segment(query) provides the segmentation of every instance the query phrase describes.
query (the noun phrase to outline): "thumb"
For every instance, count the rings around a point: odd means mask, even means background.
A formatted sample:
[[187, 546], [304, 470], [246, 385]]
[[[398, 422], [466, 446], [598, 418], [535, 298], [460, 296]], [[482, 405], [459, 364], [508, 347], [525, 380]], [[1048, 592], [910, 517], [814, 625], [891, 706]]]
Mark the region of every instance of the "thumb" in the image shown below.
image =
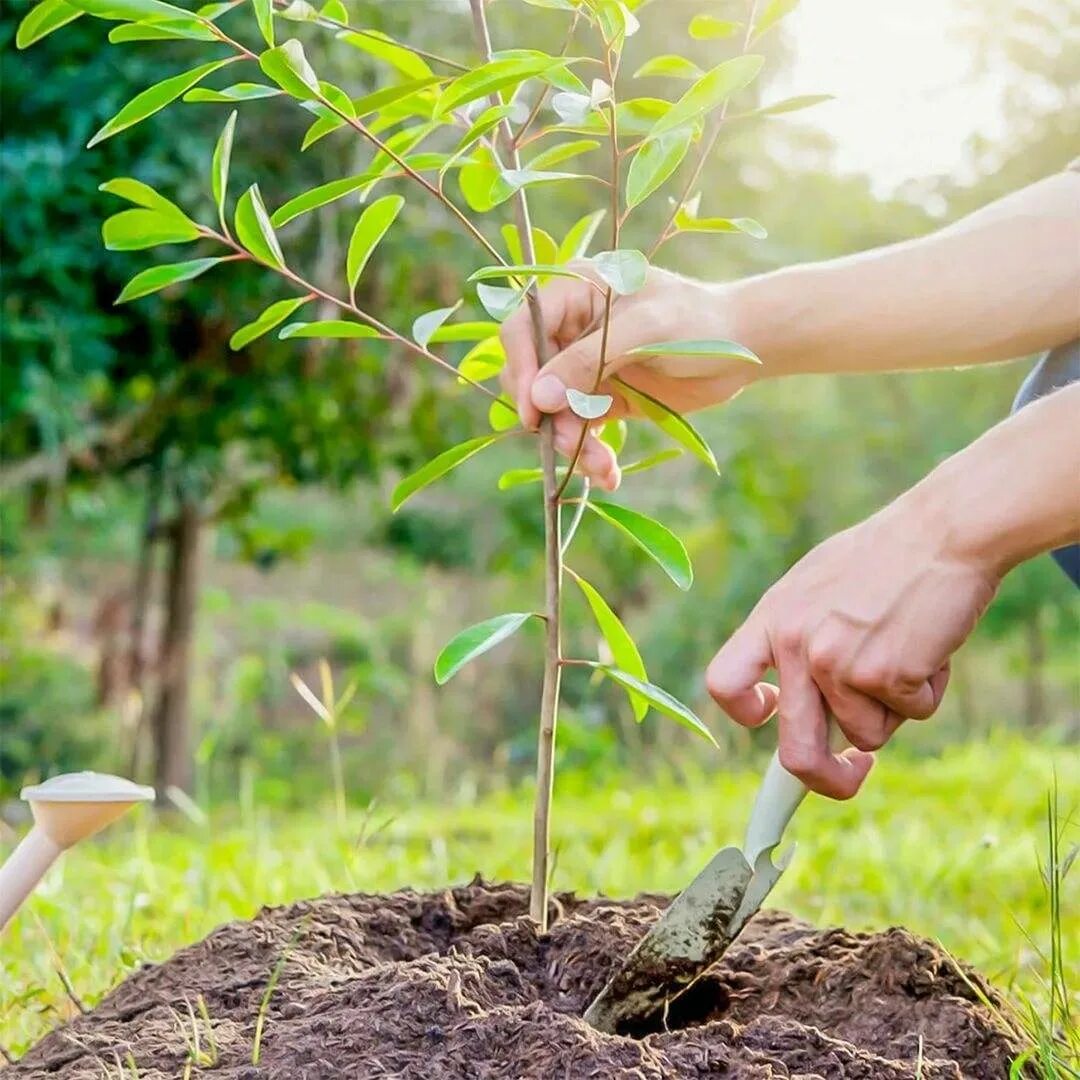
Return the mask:
[[567, 408], [566, 390], [572, 388], [589, 394], [596, 384], [603, 344], [601, 332], [597, 331], [580, 339], [551, 359], [536, 375], [531, 386], [530, 397], [534, 406], [543, 413], [555, 413]]
[[632, 362], [643, 359], [629, 354], [629, 350], [642, 342], [635, 335], [633, 320], [628, 312], [620, 318], [613, 318], [608, 330], [606, 350], [602, 328], [587, 334], [553, 357], [535, 376], [530, 393], [532, 403], [540, 412], [555, 413], [567, 408], [566, 391], [571, 388], [591, 394], [598, 381], [602, 352], [604, 356], [603, 378], [607, 379]]

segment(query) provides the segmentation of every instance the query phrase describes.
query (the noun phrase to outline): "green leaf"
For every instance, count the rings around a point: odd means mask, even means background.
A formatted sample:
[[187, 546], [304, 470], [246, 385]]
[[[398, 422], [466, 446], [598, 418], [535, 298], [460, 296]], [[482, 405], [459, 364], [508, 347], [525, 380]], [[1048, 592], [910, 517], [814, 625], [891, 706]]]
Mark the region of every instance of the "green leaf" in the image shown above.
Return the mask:
[[586, 504], [590, 510], [621, 531], [656, 562], [679, 588], [685, 591], [690, 588], [693, 578], [692, 567], [684, 545], [667, 527], [645, 515], [618, 504], [603, 502], [591, 501]]
[[748, 348], [732, 341], [721, 339], [688, 339], [653, 343], [629, 349], [627, 355], [704, 356], [716, 358], [740, 360], [756, 364], [761, 364], [760, 358]]
[[512, 104], [489, 107], [480, 114], [461, 138], [454, 150], [440, 170], [440, 176], [464, 156], [477, 141], [500, 124], [504, 119], [513, 114], [516, 107]]
[[645, 458], [623, 466], [621, 470], [623, 477], [646, 471], [682, 456], [683, 450], [676, 448], [669, 448], [650, 455]]
[[[672, 107], [671, 102], [658, 98], [641, 97], [620, 102], [616, 107], [619, 135], [626, 137], [636, 136], [640, 137], [647, 136], [661, 117]], [[557, 129], [584, 133], [608, 135], [608, 119], [594, 112], [581, 123], [565, 123]]]
[[665, 54], [653, 58], [649, 60], [634, 72], [634, 78], [654, 76], [660, 76], [691, 80], [696, 80], [704, 74], [699, 66], [687, 58], [672, 54]]
[[389, 195], [376, 200], [363, 211], [354, 229], [349, 243], [347, 255], [347, 279], [351, 297], [354, 293], [357, 283], [371, 255], [400, 212], [405, 201], [401, 195]]
[[163, 20], [149, 20], [140, 23], [120, 24], [109, 31], [108, 39], [112, 44], [157, 40], [179, 40], [218, 41], [217, 36], [207, 27], [197, 22], [189, 20]]
[[432, 78], [433, 72], [424, 60], [406, 47], [396, 42], [387, 35], [375, 30], [366, 30], [362, 32], [351, 31], [339, 33], [338, 38], [378, 59], [388, 63], [410, 79]]
[[26, 48], [79, 17], [83, 12], [63, 0], [40, 0], [23, 18], [19, 24], [16, 34], [16, 47], [21, 50]]
[[444, 117], [452, 110], [477, 99], [486, 97], [510, 86], [516, 86], [524, 80], [544, 73], [552, 68], [564, 64], [563, 59], [540, 53], [526, 54], [507, 58], [493, 59], [455, 78], [442, 91], [436, 104], [433, 116]]
[[253, 184], [238, 200], [234, 213], [234, 226], [237, 238], [243, 247], [258, 259], [265, 263], [280, 269], [285, 267], [284, 257], [266, 210], [257, 184]]
[[642, 288], [646, 281], [648, 269], [648, 261], [643, 253], [634, 249], [621, 249], [599, 253], [590, 259], [601, 279], [620, 295], [628, 295]]
[[[531, 231], [535, 256], [537, 263], [556, 263], [560, 261], [558, 257], [558, 249], [553, 238], [544, 230], [534, 227]], [[515, 224], [506, 224], [501, 227], [500, 231], [504, 239], [509, 257], [512, 262], [521, 263], [525, 260], [517, 228]]]
[[519, 418], [516, 407], [511, 399], [505, 394], [500, 394], [497, 400], [490, 404], [488, 414], [488, 423], [494, 432], [505, 432], [517, 427]]
[[349, 20], [348, 12], [342, 0], [328, 0], [320, 10], [321, 16], [332, 21], [344, 24], [348, 24]]
[[458, 181], [462, 194], [470, 208], [475, 212], [482, 213], [493, 208], [497, 202], [493, 194], [494, 186], [501, 176], [490, 149], [485, 146], [480, 146], [474, 159], [464, 166], [459, 172]]
[[421, 347], [426, 349], [434, 333], [461, 307], [462, 301], [458, 300], [453, 306], [436, 309], [423, 314], [415, 319], [412, 326], [412, 337]]
[[495, 377], [500, 373], [506, 362], [506, 355], [499, 336], [492, 336], [477, 343], [463, 358], [458, 368], [462, 376], [475, 382], [481, 382]]
[[193, 279], [225, 260], [221, 258], [204, 258], [195, 260], [150, 268], [139, 273], [125, 286], [115, 303], [119, 304], [140, 298], [177, 283]]
[[739, 22], [730, 20], [723, 20], [707, 14], [700, 14], [693, 17], [688, 27], [688, 32], [692, 38], [699, 40], [711, 40], [730, 37], [743, 25]]
[[[581, 589], [591, 609], [598, 626], [609, 648], [613, 659], [618, 668], [647, 683], [648, 677], [645, 666], [635, 643], [624, 625], [594, 586], [566, 567], [567, 572]], [[637, 691], [626, 687], [632, 710], [638, 723], [644, 719], [648, 711], [648, 699]]]
[[611, 447], [616, 455], [620, 454], [625, 446], [628, 430], [626, 422], [620, 418], [606, 422], [599, 435], [600, 440]]
[[113, 251], [139, 250], [163, 244], [188, 242], [198, 239], [201, 235], [197, 226], [183, 215], [139, 208], [126, 210], [106, 219], [102, 226], [102, 235], [105, 247]]
[[275, 47], [275, 38], [273, 20], [273, 0], [251, 0], [258, 27], [267, 46], [271, 49]]
[[503, 614], [476, 624], [458, 633], [439, 653], [434, 666], [434, 676], [437, 683], [442, 686], [467, 663], [488, 651], [516, 632], [524, 623], [534, 616], [532, 612]]
[[585, 139], [558, 144], [538, 154], [527, 163], [527, 170], [535, 172], [540, 172], [546, 170], [564, 161], [596, 149], [602, 145], [597, 140]]
[[227, 120], [215, 146], [212, 157], [211, 170], [212, 194], [218, 210], [219, 219], [224, 231], [226, 218], [225, 207], [233, 141], [238, 111], [233, 110]]
[[675, 171], [683, 160], [691, 144], [693, 132], [690, 126], [684, 126], [648, 140], [634, 155], [627, 175], [625, 195], [627, 210], [637, 206], [660, 187]]
[[161, 0], [68, 0], [69, 5], [81, 11], [99, 18], [117, 21], [139, 21], [149, 18], [181, 19], [196, 21], [190, 12]]
[[239, 350], [276, 327], [302, 306], [310, 301], [311, 297], [302, 297], [278, 301], [267, 308], [253, 321], [238, 329], [230, 339], [229, 345], [232, 350]]
[[718, 748], [716, 741], [707, 727], [688, 707], [661, 688], [638, 678], [631, 674], [603, 664], [590, 664], [629, 692], [634, 692], [646, 699], [650, 706], [680, 722]]
[[765, 116], [778, 115], [803, 109], [828, 101], [835, 100], [835, 96], [830, 94], [818, 94], [816, 95], [803, 95], [786, 98], [760, 108], [746, 115], [751, 116]]
[[754, 26], [752, 40], [756, 40], [795, 9], [800, 0], [770, 0], [756, 21]]
[[712, 469], [715, 473], [719, 474], [719, 466], [713, 452], [704, 439], [687, 419], [671, 409], [662, 402], [618, 379], [620, 392], [663, 432], [688, 450]]
[[500, 439], [501, 435], [485, 435], [466, 441], [443, 452], [397, 484], [391, 496], [391, 508], [394, 513], [412, 496], [449, 472], [479, 452]]
[[482, 267], [467, 278], [469, 282], [484, 281], [507, 277], [530, 277], [543, 275], [565, 277], [588, 281], [588, 277], [563, 265], [553, 264], [512, 264]]
[[219, 90], [203, 88], [195, 88], [185, 94], [183, 100], [187, 103], [228, 103], [280, 96], [283, 92], [277, 88], [250, 82], [240, 82]]
[[427, 76], [415, 79], [396, 85], [384, 87], [365, 96], [354, 100], [355, 115], [361, 118], [382, 110], [388, 106], [402, 102], [446, 79], [428, 73]]
[[342, 178], [319, 186], [291, 199], [275, 211], [271, 218], [271, 222], [276, 228], [280, 228], [297, 217], [344, 197], [365, 187], [374, 178], [370, 172]]
[[211, 73], [234, 61], [238, 57], [230, 57], [225, 59], [208, 63], [155, 84], [139, 94], [126, 105], [95, 134], [87, 145], [89, 149], [115, 134], [132, 126], [161, 110]]
[[524, 297], [524, 292], [518, 289], [490, 286], [480, 282], [476, 287], [477, 297], [487, 313], [498, 322], [504, 321], [518, 308]]
[[319, 80], [307, 60], [301, 43], [295, 39], [289, 39], [280, 46], [263, 52], [258, 59], [262, 71], [287, 93], [301, 100], [317, 100], [320, 94]]
[[505, 169], [496, 177], [489, 195], [495, 206], [501, 203], [523, 188], [543, 183], [546, 184], [574, 180], [597, 180], [592, 175], [563, 172], [533, 170], [529, 168]]
[[299, 22], [315, 22], [318, 18], [318, 11], [306, 0], [292, 0], [284, 9], [279, 11], [280, 17], [290, 21]]
[[767, 230], [756, 220], [744, 217], [730, 219], [717, 217], [705, 218], [694, 217], [686, 208], [680, 208], [674, 220], [675, 227], [682, 232], [701, 232], [724, 233], [740, 232], [758, 239], [767, 237]]
[[136, 205], [168, 215], [173, 215], [186, 220], [186, 216], [180, 207], [144, 183], [133, 178], [124, 177], [112, 179], [99, 185], [99, 191], [115, 195]]
[[286, 325], [278, 334], [279, 339], [304, 338], [339, 339], [373, 339], [381, 336], [375, 329], [368, 325], [342, 320], [323, 320], [312, 322], [299, 322]]
[[660, 118], [650, 132], [652, 138], [706, 115], [733, 94], [750, 83], [759, 72], [763, 64], [763, 57], [755, 55], [737, 57], [722, 63], [711, 70], [689, 88], [685, 94]]
[[602, 209], [586, 215], [577, 221], [568, 232], [559, 247], [556, 262], [567, 262], [584, 256], [598, 228], [606, 214], [606, 210]]
[[498, 481], [498, 490], [505, 490], [531, 483], [543, 481], [543, 470], [539, 468], [515, 468], [502, 473]]
[[566, 391], [567, 404], [572, 412], [580, 418], [592, 421], [600, 419], [607, 414], [614, 400], [610, 394], [588, 394], [570, 386]]
[[[589, 95], [571, 92], [562, 92], [554, 95], [551, 100], [551, 106], [564, 124], [577, 126], [587, 123], [595, 107]], [[602, 127], [602, 120], [597, 118]]]
[[500, 327], [498, 323], [489, 321], [469, 321], [440, 327], [430, 337], [430, 343], [457, 342], [476, 342], [498, 335]]

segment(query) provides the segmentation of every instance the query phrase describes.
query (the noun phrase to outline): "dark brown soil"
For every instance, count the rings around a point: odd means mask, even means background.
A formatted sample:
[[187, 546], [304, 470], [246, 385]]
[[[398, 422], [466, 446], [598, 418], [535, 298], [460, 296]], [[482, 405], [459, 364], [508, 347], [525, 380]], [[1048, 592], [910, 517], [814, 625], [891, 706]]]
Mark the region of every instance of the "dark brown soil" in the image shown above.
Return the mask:
[[[116, 1067], [132, 1054], [140, 1080], [171, 1080], [183, 1076], [191, 1026], [186, 1003], [205, 999], [219, 1055], [216, 1065], [193, 1070], [193, 1075], [232, 1080], [321, 1080], [327, 1078], [418, 1080], [659, 1080], [663, 1078], [723, 1077], [727, 1080], [1003, 1080], [1016, 1050], [950, 960], [932, 945], [899, 928], [875, 935], [816, 929], [781, 912], [759, 913], [705, 983], [686, 996], [667, 1028], [639, 1038], [600, 1035], [579, 1019], [583, 1009], [667, 902], [662, 896], [619, 902], [558, 896], [551, 933], [540, 939], [528, 917], [525, 889], [477, 882], [440, 893], [332, 896], [263, 912], [252, 922], [229, 924], [165, 963], [139, 970], [86, 1016], [44, 1038], [5, 1076], [83, 1080], [133, 1075]], [[273, 968], [288, 951], [266, 1018], [260, 1064], [251, 1065], [256, 1017]], [[202, 1050], [208, 1048], [207, 1025], [200, 1021]], [[966, 976], [991, 993], [973, 972]]]

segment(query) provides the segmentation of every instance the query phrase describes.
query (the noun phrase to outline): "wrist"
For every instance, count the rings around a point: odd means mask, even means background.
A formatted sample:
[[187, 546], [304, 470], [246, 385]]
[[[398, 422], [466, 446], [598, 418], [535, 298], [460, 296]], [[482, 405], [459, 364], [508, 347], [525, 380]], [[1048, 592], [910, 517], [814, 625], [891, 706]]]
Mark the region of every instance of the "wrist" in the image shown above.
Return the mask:
[[718, 306], [728, 312], [730, 336], [756, 353], [762, 362], [759, 378], [780, 377], [814, 369], [807, 367], [807, 358], [815, 354], [817, 334], [813, 311], [808, 302], [807, 281], [803, 268], [790, 268], [715, 286], [723, 298]]

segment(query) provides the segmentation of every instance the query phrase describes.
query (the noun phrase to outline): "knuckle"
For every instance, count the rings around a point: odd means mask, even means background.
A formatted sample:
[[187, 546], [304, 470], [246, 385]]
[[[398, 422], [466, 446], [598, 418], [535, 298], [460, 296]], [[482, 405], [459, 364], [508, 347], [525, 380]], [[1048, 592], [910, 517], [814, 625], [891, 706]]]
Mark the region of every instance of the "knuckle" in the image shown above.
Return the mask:
[[854, 727], [841, 725], [848, 740], [854, 747], [865, 752], [873, 752], [882, 748], [887, 741], [887, 737], [882, 727], [871, 728], [867, 727]]
[[803, 651], [804, 638], [801, 630], [797, 625], [788, 623], [778, 626], [772, 635], [778, 651], [787, 655], [794, 655], [799, 654]]
[[705, 676], [706, 688], [713, 699], [721, 704], [729, 701], [736, 696], [737, 691], [723, 663], [715, 660], [709, 664]]
[[803, 780], [818, 779], [821, 763], [819, 754], [813, 747], [798, 743], [781, 745], [779, 749], [779, 760], [784, 769], [793, 775]]
[[808, 663], [812, 672], [818, 675], [830, 675], [839, 669], [841, 661], [839, 651], [832, 643], [823, 643], [819, 641], [814, 641], [809, 643], [807, 650]]

